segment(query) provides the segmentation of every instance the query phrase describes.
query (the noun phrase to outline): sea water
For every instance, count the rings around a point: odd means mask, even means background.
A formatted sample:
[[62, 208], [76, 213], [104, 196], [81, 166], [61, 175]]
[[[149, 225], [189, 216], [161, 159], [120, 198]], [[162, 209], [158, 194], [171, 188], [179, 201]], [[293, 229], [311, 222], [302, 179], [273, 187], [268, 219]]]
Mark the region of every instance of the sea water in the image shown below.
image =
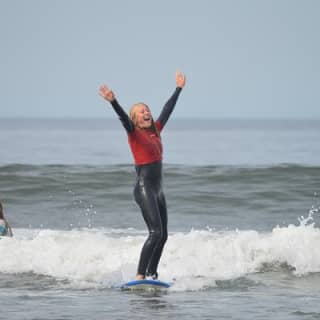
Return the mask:
[[123, 283], [134, 278], [140, 251], [148, 232], [132, 195], [135, 175], [125, 133], [118, 120], [24, 119], [1, 119], [0, 124], [0, 197], [4, 205], [5, 215], [13, 229], [14, 238], [0, 238], [0, 300], [3, 308], [0, 319], [222, 319], [320, 319], [320, 231], [319, 226], [320, 194], [320, 121], [286, 120], [172, 120], [163, 132], [164, 154], [164, 184], [169, 216], [169, 237], [159, 267], [160, 278], [173, 284], [168, 292], [159, 294], [122, 292], [119, 287]]

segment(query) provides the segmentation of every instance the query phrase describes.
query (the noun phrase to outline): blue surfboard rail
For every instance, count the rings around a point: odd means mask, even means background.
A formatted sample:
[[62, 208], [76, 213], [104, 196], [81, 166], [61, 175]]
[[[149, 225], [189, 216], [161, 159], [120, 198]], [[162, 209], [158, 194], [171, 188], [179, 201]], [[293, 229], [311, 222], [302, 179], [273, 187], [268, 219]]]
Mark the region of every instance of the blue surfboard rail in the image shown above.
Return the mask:
[[146, 288], [153, 289], [168, 289], [170, 286], [170, 284], [159, 280], [154, 280], [144, 279], [142, 280], [133, 280], [128, 282], [121, 286], [121, 289], [125, 290], [134, 289], [142, 289]]

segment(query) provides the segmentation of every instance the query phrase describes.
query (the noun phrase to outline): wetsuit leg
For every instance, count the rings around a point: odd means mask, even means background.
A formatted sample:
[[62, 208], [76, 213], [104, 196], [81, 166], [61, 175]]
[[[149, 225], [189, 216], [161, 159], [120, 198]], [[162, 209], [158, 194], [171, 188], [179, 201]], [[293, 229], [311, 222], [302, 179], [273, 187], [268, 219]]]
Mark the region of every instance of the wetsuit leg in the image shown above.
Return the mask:
[[168, 222], [167, 215], [167, 210], [165, 198], [163, 192], [161, 192], [158, 199], [158, 205], [160, 214], [162, 229], [162, 236], [160, 242], [159, 242], [157, 247], [155, 247], [153, 254], [150, 259], [149, 262], [147, 269], [147, 274], [151, 276], [157, 277], [157, 270], [158, 266], [162, 253], [163, 249], [168, 237], [167, 226]]
[[148, 267], [150, 263], [150, 259], [155, 255], [155, 259], [159, 260], [159, 249], [160, 251], [160, 256], [163, 247], [162, 243], [164, 238], [164, 231], [162, 219], [160, 211], [159, 203], [157, 195], [152, 185], [146, 185], [143, 181], [139, 180], [135, 188], [134, 195], [136, 201], [140, 207], [145, 221], [149, 231], [149, 235], [143, 246], [138, 267], [138, 274], [145, 275]]

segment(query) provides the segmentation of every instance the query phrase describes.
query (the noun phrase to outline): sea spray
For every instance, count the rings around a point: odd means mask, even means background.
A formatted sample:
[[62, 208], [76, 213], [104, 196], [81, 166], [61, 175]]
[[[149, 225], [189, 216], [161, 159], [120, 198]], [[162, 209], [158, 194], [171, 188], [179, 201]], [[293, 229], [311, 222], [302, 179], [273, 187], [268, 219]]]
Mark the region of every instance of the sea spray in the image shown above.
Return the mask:
[[[309, 273], [320, 272], [320, 230], [312, 224], [301, 223], [297, 226], [277, 227], [268, 233], [260, 233], [254, 230], [238, 231], [193, 230], [187, 233], [174, 233], [170, 234], [159, 268], [161, 279], [175, 283], [175, 290], [197, 290], [215, 286], [217, 280], [225, 280], [234, 279], [258, 272], [265, 272], [264, 266], [270, 266], [289, 265], [293, 275], [303, 276]], [[42, 230], [41, 231], [18, 229], [14, 238], [1, 238], [0, 243], [0, 255], [8, 257], [0, 260], [0, 272], [7, 273], [33, 273], [52, 277], [56, 279], [70, 282], [70, 286], [78, 287], [116, 287], [123, 282], [134, 278], [141, 248], [147, 234], [132, 230], [123, 230], [91, 229], [64, 231]]]

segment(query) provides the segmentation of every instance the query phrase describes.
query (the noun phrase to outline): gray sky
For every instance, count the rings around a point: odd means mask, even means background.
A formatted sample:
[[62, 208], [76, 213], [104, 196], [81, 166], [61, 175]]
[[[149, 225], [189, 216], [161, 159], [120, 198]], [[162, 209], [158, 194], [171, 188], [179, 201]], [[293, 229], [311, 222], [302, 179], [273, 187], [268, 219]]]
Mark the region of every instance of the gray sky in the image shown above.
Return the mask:
[[174, 75], [177, 68], [187, 74], [187, 84], [175, 111], [175, 117], [220, 118], [254, 117], [271, 118], [320, 118], [320, 40], [320, 1], [316, 0], [250, 0], [203, 0], [193, 1], [163, 0], [159, 1], [143, 0], [128, 1], [88, 0], [0, 0], [0, 117], [114, 117], [113, 111], [97, 94], [100, 84], [106, 83], [113, 89], [120, 102], [126, 109], [136, 102], [142, 101], [148, 103], [156, 117], [160, 109], [175, 87]]

